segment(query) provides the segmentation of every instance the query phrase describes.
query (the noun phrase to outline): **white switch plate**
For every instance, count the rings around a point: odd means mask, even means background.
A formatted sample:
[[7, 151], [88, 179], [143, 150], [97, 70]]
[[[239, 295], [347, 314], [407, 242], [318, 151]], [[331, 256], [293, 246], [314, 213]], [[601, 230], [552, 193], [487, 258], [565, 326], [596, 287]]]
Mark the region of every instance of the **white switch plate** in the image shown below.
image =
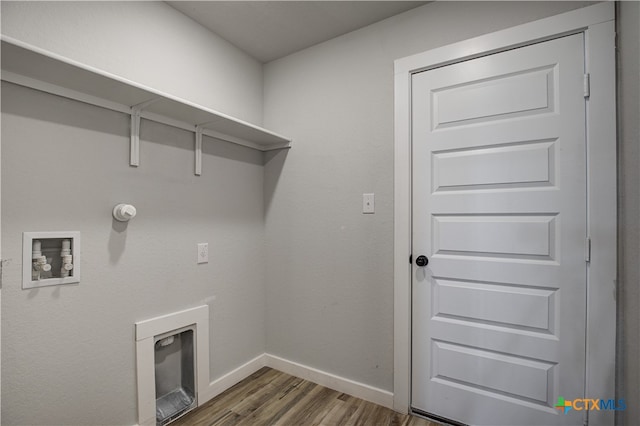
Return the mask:
[[197, 246], [198, 253], [197, 262], [199, 264], [204, 263], [208, 263], [209, 258], [208, 255], [208, 243], [198, 243]]
[[366, 193], [364, 194], [363, 195], [363, 207], [362, 212], [365, 214], [371, 214], [375, 213], [375, 195], [372, 193]]

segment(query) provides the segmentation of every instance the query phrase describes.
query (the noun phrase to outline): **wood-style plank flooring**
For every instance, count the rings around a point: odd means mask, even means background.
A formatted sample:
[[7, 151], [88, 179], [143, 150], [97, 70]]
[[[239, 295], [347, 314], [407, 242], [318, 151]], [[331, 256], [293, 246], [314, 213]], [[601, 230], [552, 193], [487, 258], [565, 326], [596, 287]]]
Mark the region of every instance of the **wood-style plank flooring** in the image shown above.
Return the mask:
[[434, 426], [438, 424], [413, 416], [399, 414], [389, 409], [278, 371], [266, 366], [200, 407], [173, 422], [171, 426], [274, 425], [292, 426], [303, 425], [318, 425], [349, 426], [353, 425]]

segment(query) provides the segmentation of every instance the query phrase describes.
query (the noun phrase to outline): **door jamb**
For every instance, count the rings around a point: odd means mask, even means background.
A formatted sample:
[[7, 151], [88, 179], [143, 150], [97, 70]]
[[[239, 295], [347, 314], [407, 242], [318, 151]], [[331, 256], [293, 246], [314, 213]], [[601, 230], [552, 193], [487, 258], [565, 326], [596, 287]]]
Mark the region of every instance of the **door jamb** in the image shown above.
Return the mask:
[[[585, 33], [585, 50], [586, 72], [590, 74], [591, 92], [586, 104], [587, 142], [587, 232], [592, 242], [591, 261], [588, 265], [587, 278], [586, 382], [586, 398], [614, 399], [615, 395], [616, 280], [617, 276], [616, 121], [615, 76], [615, 13], [613, 1], [590, 6], [396, 60], [394, 75], [395, 94], [394, 195], [394, 410], [405, 413], [409, 411], [411, 402], [411, 266], [408, 261], [411, 254], [411, 151], [410, 122], [411, 76], [415, 73], [579, 32]], [[589, 421], [593, 424], [614, 424], [614, 410], [589, 411]]]

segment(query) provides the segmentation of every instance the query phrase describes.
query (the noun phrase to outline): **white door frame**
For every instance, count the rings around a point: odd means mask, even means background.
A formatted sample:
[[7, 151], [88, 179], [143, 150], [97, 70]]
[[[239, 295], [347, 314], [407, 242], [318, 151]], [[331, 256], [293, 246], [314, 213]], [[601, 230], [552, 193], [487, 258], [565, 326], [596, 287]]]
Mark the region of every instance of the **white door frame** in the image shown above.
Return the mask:
[[[394, 233], [394, 410], [407, 413], [411, 402], [411, 266], [408, 259], [411, 254], [411, 141], [410, 134], [411, 77], [414, 73], [570, 34], [584, 32], [586, 71], [590, 76], [590, 94], [586, 104], [587, 140], [587, 228], [592, 242], [591, 257], [587, 275], [586, 398], [615, 398], [615, 364], [617, 248], [617, 192], [615, 72], [615, 12], [613, 2], [605, 2], [396, 60], [395, 64]], [[589, 424], [613, 424], [614, 411], [610, 410], [589, 411]]]

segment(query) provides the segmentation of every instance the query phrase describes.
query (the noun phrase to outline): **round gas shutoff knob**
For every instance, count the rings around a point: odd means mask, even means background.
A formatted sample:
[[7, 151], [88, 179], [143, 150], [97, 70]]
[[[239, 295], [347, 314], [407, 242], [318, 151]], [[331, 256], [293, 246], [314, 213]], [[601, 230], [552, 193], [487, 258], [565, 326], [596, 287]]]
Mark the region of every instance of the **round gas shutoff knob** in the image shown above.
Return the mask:
[[113, 212], [113, 217], [117, 220], [122, 222], [126, 222], [135, 217], [137, 212], [135, 207], [133, 205], [125, 204], [119, 204], [114, 207]]

